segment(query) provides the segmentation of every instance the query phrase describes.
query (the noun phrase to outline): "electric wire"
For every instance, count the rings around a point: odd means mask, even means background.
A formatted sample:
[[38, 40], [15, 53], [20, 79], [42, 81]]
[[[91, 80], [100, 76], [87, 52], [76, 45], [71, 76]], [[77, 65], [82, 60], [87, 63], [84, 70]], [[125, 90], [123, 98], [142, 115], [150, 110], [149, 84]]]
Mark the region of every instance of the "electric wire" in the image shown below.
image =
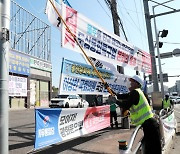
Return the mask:
[[110, 19], [112, 20], [112, 18], [105, 9], [99, 1], [100, 0], [97, 0], [97, 1], [101, 7]]
[[[136, 1], [134, 0], [134, 3], [136, 12], [137, 20], [139, 27], [140, 29], [139, 15], [138, 17], [137, 8]], [[144, 48], [144, 43], [142, 37], [142, 35], [140, 35], [141, 39], [141, 42]]]
[[[131, 36], [127, 27], [128, 27], [126, 24], [126, 22], [123, 22], [123, 23], [125, 27], [127, 35], [128, 33], [128, 38], [129, 42], [132, 42], [131, 39], [132, 41]], [[123, 21], [124, 18], [124, 15], [120, 8], [119, 3], [118, 4], [118, 8], [119, 8], [118, 10], [120, 13]], [[129, 19], [128, 18], [128, 20], [129, 20]]]
[[122, 0], [121, 0], [125, 10], [127, 14], [131, 20], [133, 24], [134, 24], [136, 28], [139, 32], [144, 38], [147, 38], [141, 31], [138, 27], [133, 19], [130, 14], [127, 10]]
[[[146, 30], [145, 18], [144, 20], [145, 16], [145, 15], [143, 7], [143, 1], [141, 1], [141, 6], [140, 4], [141, 9], [141, 13], [140, 13], [143, 20], [142, 19], [143, 23], [143, 27], [142, 25], [143, 29], [143, 33], [144, 33], [146, 37], [145, 36], [146, 41], [145, 45], [147, 48], [147, 50], [149, 45], [148, 44], [148, 40]], [[144, 42], [145, 42], [145, 41], [144, 40]]]
[[175, 45], [173, 44], [180, 44], [180, 43], [172, 42], [168, 42], [162, 41], [164, 42], [160, 41], [163, 43]]

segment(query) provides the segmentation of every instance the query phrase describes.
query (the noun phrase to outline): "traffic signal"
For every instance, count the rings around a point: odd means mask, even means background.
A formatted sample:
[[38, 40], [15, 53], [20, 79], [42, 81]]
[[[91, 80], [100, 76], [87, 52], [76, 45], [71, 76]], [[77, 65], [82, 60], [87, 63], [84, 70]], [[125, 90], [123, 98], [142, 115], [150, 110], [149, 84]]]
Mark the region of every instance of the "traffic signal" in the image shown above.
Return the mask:
[[159, 48], [162, 48], [163, 44], [163, 42], [159, 42]]
[[161, 33], [160, 37], [162, 37], [162, 38], [167, 36], [168, 32], [168, 30], [163, 29], [163, 31], [161, 31]]

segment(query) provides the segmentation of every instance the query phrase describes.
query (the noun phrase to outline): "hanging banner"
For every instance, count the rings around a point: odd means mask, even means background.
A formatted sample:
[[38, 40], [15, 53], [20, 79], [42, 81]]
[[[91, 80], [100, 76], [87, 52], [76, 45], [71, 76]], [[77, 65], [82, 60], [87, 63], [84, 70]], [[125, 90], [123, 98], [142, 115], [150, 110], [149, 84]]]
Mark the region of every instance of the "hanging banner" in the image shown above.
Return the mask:
[[[49, 0], [47, 0], [45, 11], [46, 16], [47, 15], [49, 22], [53, 25], [58, 29], [61, 31], [61, 20], [57, 13], [53, 7]], [[61, 12], [61, 7], [60, 2], [58, 3], [57, 1], [53, 0], [51, 0], [51, 1], [56, 8], [59, 13]]]
[[163, 126], [164, 136], [165, 140], [165, 144], [169, 142], [172, 138], [174, 136], [177, 125], [177, 122], [175, 118], [174, 112], [172, 112], [169, 116], [164, 119], [161, 119]]
[[[105, 89], [103, 84], [96, 72], [91, 65], [75, 62], [70, 60], [64, 59], [62, 64], [60, 80], [60, 84], [59, 91], [61, 95], [64, 94], [84, 94], [107, 95], [108, 93], [107, 89]], [[112, 90], [113, 90], [118, 93], [126, 93], [128, 92], [128, 88], [126, 87], [128, 78], [128, 76], [100, 68], [98, 68], [98, 70], [103, 78], [108, 83]]]
[[[72, 8], [69, 7], [64, 4], [62, 4], [62, 16], [66, 23], [85, 51], [87, 55], [91, 57], [95, 57], [98, 59], [102, 59], [107, 62], [122, 66], [123, 67], [130, 67], [136, 70], [151, 74], [152, 71], [151, 68], [151, 59], [150, 54], [149, 54], [142, 50], [121, 39], [121, 38], [114, 34], [108, 32], [84, 16], [82, 15]], [[62, 47], [82, 53], [82, 52], [71, 35], [68, 31], [64, 24], [63, 23], [62, 34]]]
[[[95, 67], [104, 69], [109, 70], [114, 72], [118, 71], [115, 69], [117, 69], [113, 64], [106, 62], [102, 60], [97, 59], [93, 57], [89, 57], [92, 63], [93, 63]], [[87, 62], [88, 64], [88, 61]]]
[[36, 123], [35, 134], [35, 143], [34, 147], [35, 149], [39, 149], [50, 145], [70, 139], [84, 135], [90, 133], [103, 129], [110, 126], [110, 107], [111, 106], [107, 105], [106, 106], [102, 106], [86, 108], [79, 108], [63, 109], [59, 108], [53, 109], [35, 109], [35, 119]]

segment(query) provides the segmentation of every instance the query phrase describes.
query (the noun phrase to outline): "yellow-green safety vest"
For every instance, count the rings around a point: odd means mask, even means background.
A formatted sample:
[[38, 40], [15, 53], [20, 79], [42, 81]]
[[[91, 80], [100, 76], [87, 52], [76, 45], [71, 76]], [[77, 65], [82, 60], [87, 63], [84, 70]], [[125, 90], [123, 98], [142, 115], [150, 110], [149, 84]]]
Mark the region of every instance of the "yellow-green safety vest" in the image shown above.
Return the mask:
[[163, 108], [166, 109], [169, 107], [170, 107], [170, 99], [167, 100], [167, 102], [164, 98], [163, 104]]
[[151, 108], [144, 94], [139, 87], [138, 89], [134, 89], [139, 93], [140, 98], [138, 103], [137, 105], [133, 105], [130, 109], [130, 116], [132, 124], [136, 125], [137, 126], [143, 124], [145, 120], [146, 120], [153, 117], [154, 116], [152, 112]]

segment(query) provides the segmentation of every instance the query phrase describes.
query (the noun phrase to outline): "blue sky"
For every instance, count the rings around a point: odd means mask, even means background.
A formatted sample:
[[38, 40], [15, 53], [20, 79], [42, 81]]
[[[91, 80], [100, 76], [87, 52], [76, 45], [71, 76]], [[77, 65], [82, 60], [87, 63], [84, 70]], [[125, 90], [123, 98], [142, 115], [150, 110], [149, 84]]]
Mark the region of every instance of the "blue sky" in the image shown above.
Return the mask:
[[[117, 3], [118, 12], [123, 23], [128, 40], [132, 44], [142, 49], [147, 52], [149, 52], [148, 43], [144, 18], [143, 0], [117, 0], [118, 4]], [[69, 2], [73, 8], [90, 19], [92, 20], [105, 29], [110, 32], [113, 32], [113, 28], [110, 10], [109, 10], [107, 6], [103, 0], [69, 0]], [[163, 16], [156, 18], [157, 26], [158, 30], [168, 29], [169, 31], [167, 38], [160, 38], [160, 41], [165, 42], [160, 50], [160, 53], [168, 52], [172, 52], [176, 48], [180, 48], [180, 33], [179, 26], [180, 28], [180, 23], [179, 19], [180, 13], [171, 14]], [[85, 62], [81, 55], [72, 51], [65, 49], [61, 48], [60, 43], [60, 32], [52, 26], [51, 38], [52, 65], [53, 69], [52, 77], [53, 75], [53, 85], [57, 87], [59, 86], [59, 78], [60, 74], [61, 64], [62, 57], [81, 62]], [[46, 0], [15, 0], [16, 4], [17, 3], [36, 16], [46, 23], [50, 25], [44, 12]], [[167, 73], [171, 76], [176, 75], [180, 75], [180, 57], [175, 57], [171, 58], [161, 59], [163, 73]], [[177, 0], [167, 4], [169, 6], [178, 9], [180, 8], [180, 1]], [[155, 10], [155, 14], [172, 10], [165, 8], [159, 5]], [[168, 83], [165, 83], [165, 85], [172, 86], [174, 85], [176, 80], [180, 80], [180, 76], [179, 78], [170, 77]], [[130, 75], [135, 74], [135, 71], [130, 69], [125, 69], [125, 74]], [[149, 5], [149, 9], [152, 15], [152, 5], [156, 5], [150, 1]], [[154, 34], [154, 24], [152, 20], [152, 30]], [[166, 0], [155, 0], [160, 3]], [[120, 36], [124, 39], [123, 35]], [[155, 56], [157, 53], [155, 50]], [[158, 64], [158, 62], [155, 63]]]

